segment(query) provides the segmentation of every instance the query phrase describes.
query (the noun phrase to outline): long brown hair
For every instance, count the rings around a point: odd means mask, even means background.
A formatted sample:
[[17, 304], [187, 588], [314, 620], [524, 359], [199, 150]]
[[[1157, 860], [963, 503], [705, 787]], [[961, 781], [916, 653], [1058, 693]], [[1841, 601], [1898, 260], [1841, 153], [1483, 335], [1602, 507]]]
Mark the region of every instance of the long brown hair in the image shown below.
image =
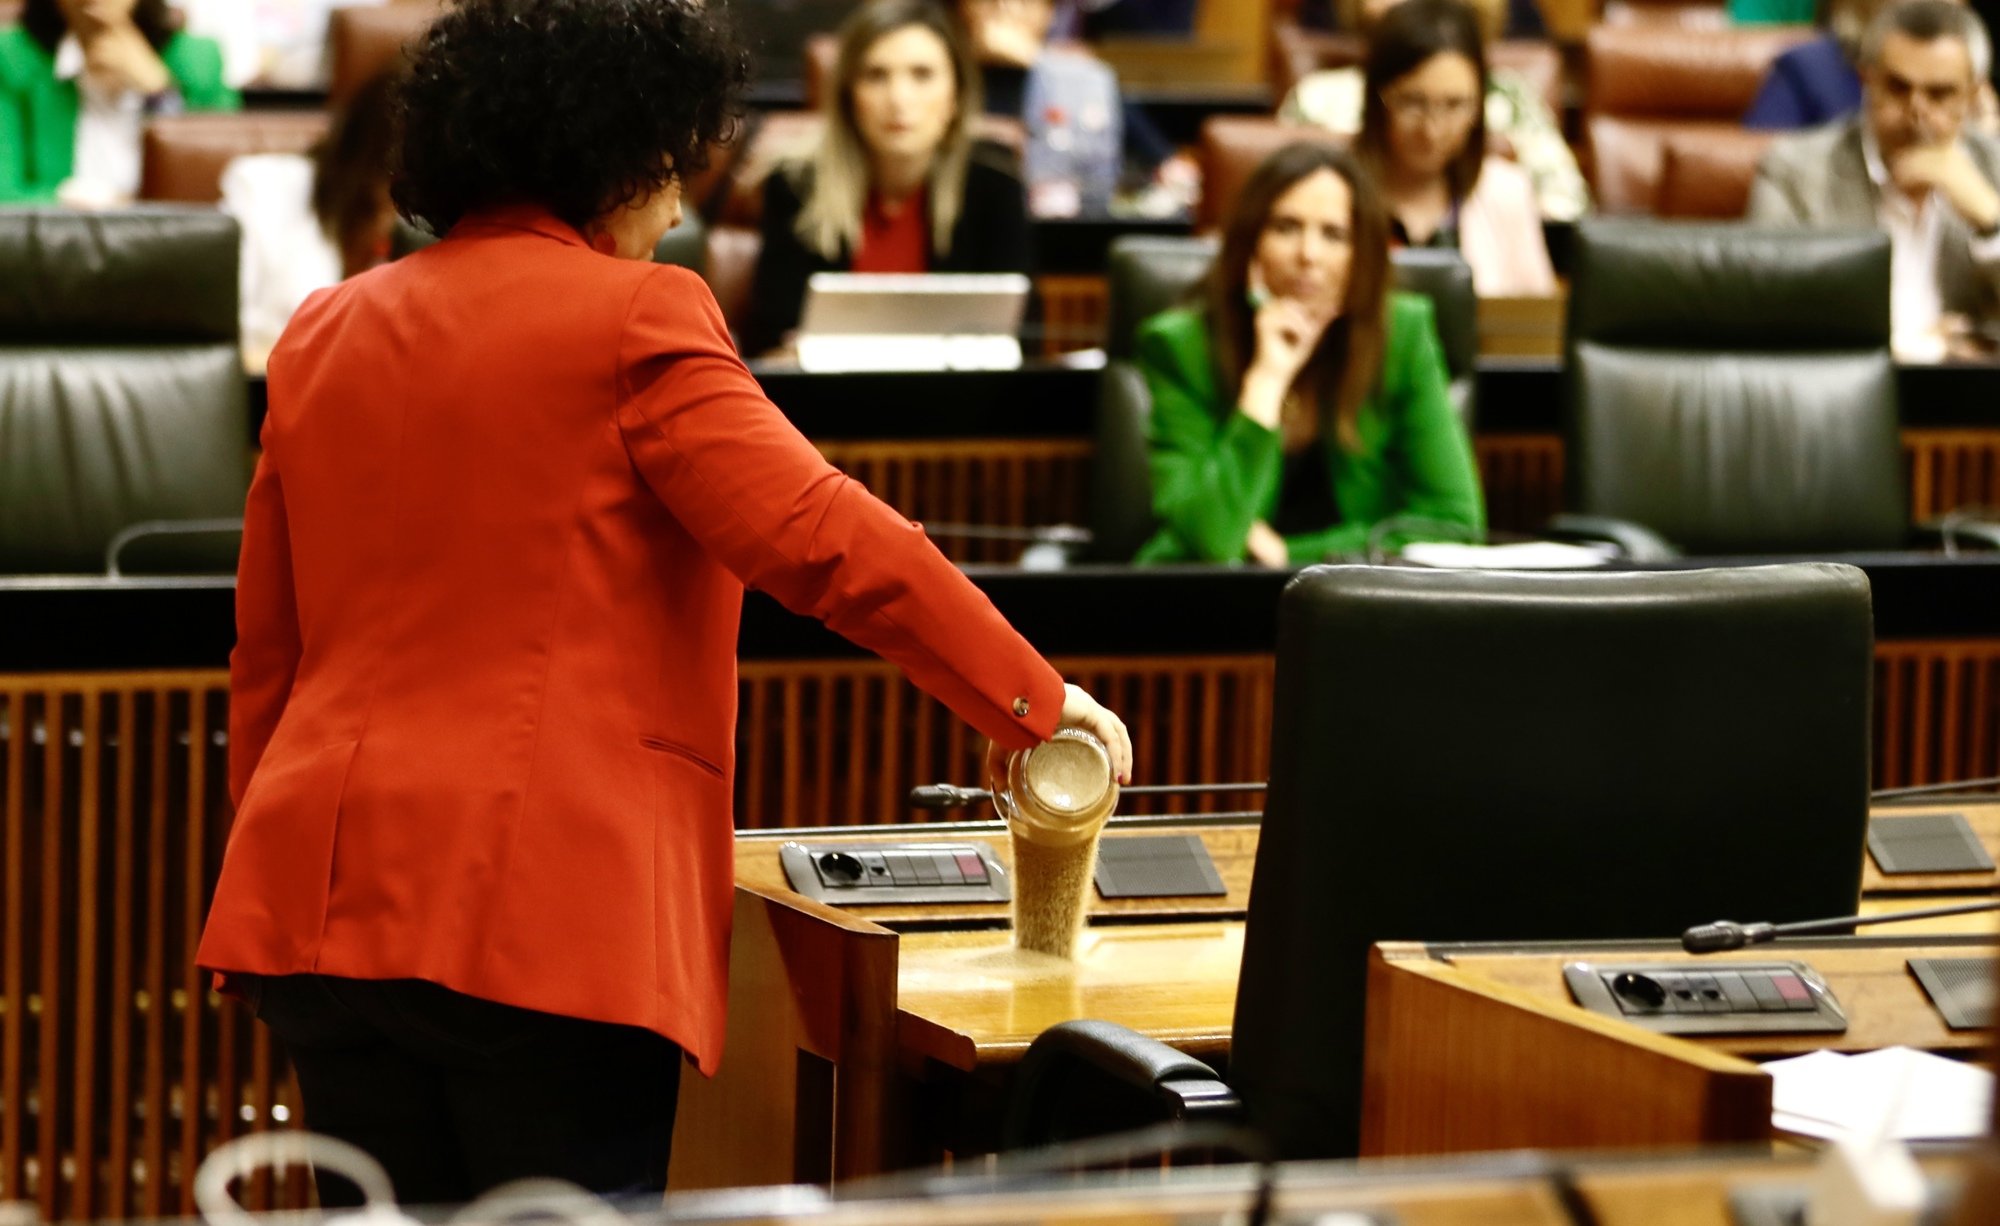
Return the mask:
[[983, 110], [979, 72], [956, 25], [934, 0], [874, 0], [853, 12], [839, 29], [839, 46], [826, 103], [826, 122], [819, 145], [811, 161], [811, 191], [799, 215], [796, 232], [805, 245], [830, 260], [858, 247], [869, 188], [870, 162], [853, 110], [853, 90], [868, 51], [883, 37], [909, 27], [921, 27], [935, 34], [947, 50], [955, 78], [957, 110], [933, 159], [928, 182], [928, 202], [933, 252], [946, 252], [963, 205], [966, 173], [973, 142], [973, 123]]
[[1469, 60], [1476, 72], [1480, 94], [1473, 99], [1473, 124], [1461, 151], [1444, 170], [1447, 186], [1454, 204], [1462, 202], [1474, 191], [1485, 159], [1487, 140], [1484, 93], [1489, 70], [1478, 12], [1459, 0], [1404, 0], [1382, 17], [1373, 30], [1364, 67], [1363, 122], [1354, 146], [1364, 165], [1379, 178], [1383, 176], [1391, 158], [1388, 142], [1390, 120], [1384, 95], [1393, 84], [1439, 54], [1457, 54]]
[[366, 270], [378, 255], [377, 248], [389, 226], [388, 187], [397, 135], [396, 116], [397, 97], [405, 72], [399, 67], [379, 73], [361, 85], [334, 116], [329, 131], [313, 149], [314, 175], [311, 204], [323, 231], [341, 253], [345, 274], [350, 275]]
[[1352, 153], [1325, 142], [1308, 140], [1287, 145], [1268, 157], [1250, 177], [1224, 227], [1222, 243], [1204, 289], [1220, 385], [1235, 399], [1255, 353], [1254, 313], [1247, 299], [1250, 265], [1277, 201], [1297, 183], [1322, 170], [1331, 170], [1348, 185], [1352, 197], [1351, 256], [1341, 313], [1326, 329], [1292, 387], [1323, 427], [1329, 421], [1339, 445], [1351, 450], [1359, 446], [1358, 420], [1363, 403], [1376, 391], [1385, 343], [1389, 259], [1389, 228], [1386, 210], [1372, 181]]

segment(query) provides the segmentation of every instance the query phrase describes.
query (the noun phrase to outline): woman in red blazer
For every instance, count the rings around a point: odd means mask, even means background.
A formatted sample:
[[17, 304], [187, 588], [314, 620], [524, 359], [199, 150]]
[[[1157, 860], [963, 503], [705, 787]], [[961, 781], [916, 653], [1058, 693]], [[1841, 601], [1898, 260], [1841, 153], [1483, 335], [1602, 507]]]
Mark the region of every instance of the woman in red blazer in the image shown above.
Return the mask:
[[1129, 777], [1130, 743], [1117, 719], [1061, 679], [912, 524], [831, 467], [764, 397], [736, 354], [713, 298], [698, 277], [647, 258], [679, 214], [678, 178], [731, 123], [744, 63], [711, 8], [678, 0], [461, 0], [422, 40], [403, 98], [405, 133], [394, 191], [401, 212], [448, 236], [434, 247], [312, 297], [269, 359], [270, 408], [247, 512], [232, 676], [230, 787], [238, 808], [198, 960], [252, 1000], [293, 1051], [308, 1126], [355, 1142], [385, 1161], [405, 1202], [455, 1202], [517, 1175], [557, 1175], [609, 1193], [663, 1188], [681, 1052], [709, 1073], [721, 1058], [733, 877], [731, 788], [739, 608], [746, 583], [881, 654], [998, 744], [1024, 749], [1072, 722], [1096, 731]]

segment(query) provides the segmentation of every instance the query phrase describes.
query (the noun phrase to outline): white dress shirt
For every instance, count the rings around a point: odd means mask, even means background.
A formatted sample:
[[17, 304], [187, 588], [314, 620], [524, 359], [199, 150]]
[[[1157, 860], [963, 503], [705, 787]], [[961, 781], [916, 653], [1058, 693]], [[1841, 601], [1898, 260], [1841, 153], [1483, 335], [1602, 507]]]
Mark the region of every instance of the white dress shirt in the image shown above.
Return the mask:
[[342, 281], [342, 256], [321, 227], [311, 203], [315, 169], [310, 159], [295, 154], [267, 154], [233, 158], [222, 178], [222, 210], [237, 218], [241, 232], [241, 324], [244, 350], [253, 367], [260, 367], [296, 310], [312, 292]]
[[[1935, 189], [1920, 200], [1913, 200], [1895, 185], [1871, 130], [1862, 126], [1863, 156], [1867, 171], [1877, 190], [1879, 222], [1891, 238], [1892, 258], [1891, 309], [1892, 349], [1899, 358], [1912, 361], [1938, 361], [1945, 356], [1944, 316], [1939, 268], [1944, 213], [1952, 207]], [[1982, 269], [2000, 264], [2000, 233], [1983, 239], [1975, 234], [1969, 244], [1972, 258]]]
[[69, 34], [58, 47], [54, 69], [58, 79], [75, 81], [79, 92], [79, 113], [75, 132], [72, 174], [58, 189], [58, 200], [73, 206], [107, 207], [129, 202], [137, 193], [140, 184], [142, 139], [145, 121], [145, 96], [134, 89], [106, 89], [90, 79], [85, 70], [85, 55], [78, 40]]

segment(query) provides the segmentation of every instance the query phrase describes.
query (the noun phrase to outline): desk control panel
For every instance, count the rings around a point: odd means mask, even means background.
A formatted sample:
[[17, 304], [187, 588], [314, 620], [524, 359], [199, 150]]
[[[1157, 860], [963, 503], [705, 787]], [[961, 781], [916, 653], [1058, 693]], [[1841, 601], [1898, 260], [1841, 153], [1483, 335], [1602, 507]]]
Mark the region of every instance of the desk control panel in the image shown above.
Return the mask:
[[780, 848], [780, 862], [793, 889], [804, 896], [833, 905], [972, 903], [1006, 902], [1011, 897], [1007, 871], [987, 847], [973, 842], [829, 843], [787, 841]]
[[1662, 963], [1566, 963], [1563, 972], [1573, 998], [1582, 1006], [1656, 1032], [1679, 1035], [1715, 1035], [1757, 1033], [1843, 1033], [1847, 1028], [1846, 1017], [1821, 976], [1800, 961], [1763, 963], [1682, 961]]

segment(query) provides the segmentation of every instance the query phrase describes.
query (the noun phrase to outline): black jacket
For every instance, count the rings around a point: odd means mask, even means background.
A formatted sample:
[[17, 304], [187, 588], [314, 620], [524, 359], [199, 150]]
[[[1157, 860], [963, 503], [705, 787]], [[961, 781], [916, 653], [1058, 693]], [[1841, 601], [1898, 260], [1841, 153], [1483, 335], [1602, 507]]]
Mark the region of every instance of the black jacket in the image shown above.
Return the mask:
[[[853, 253], [843, 251], [839, 260], [828, 260], [805, 245], [796, 232], [797, 220], [810, 189], [811, 167], [804, 164], [772, 171], [763, 187], [762, 245], [739, 347], [745, 356], [754, 357], [773, 349], [799, 324], [808, 278], [815, 272], [849, 270]], [[1031, 237], [1022, 182], [1010, 168], [1011, 154], [980, 144], [969, 159], [963, 203], [946, 252], [931, 252], [930, 272], [1032, 272]]]

